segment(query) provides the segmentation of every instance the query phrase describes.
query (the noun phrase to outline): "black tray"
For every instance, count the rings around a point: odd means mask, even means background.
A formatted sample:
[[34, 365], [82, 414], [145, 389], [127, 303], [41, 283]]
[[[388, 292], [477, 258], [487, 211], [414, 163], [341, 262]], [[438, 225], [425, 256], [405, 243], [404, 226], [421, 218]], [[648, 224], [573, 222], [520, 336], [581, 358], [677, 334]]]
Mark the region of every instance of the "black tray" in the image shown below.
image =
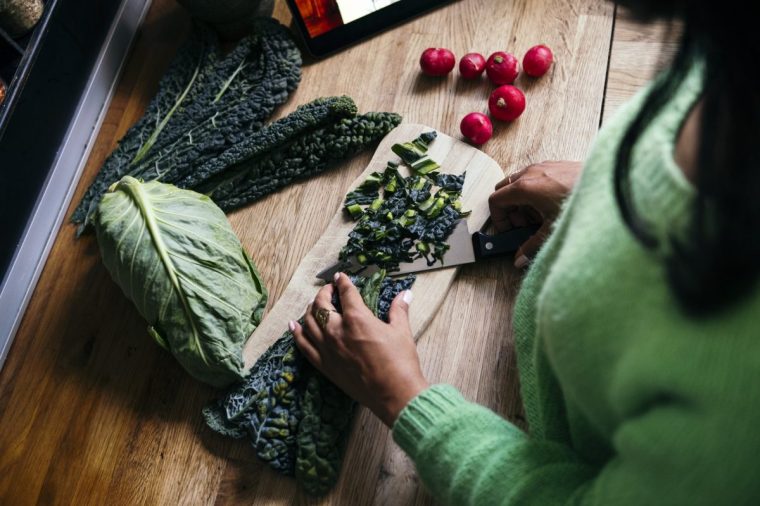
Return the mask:
[[35, 62], [44, 38], [48, 31], [50, 19], [58, 4], [59, 0], [43, 0], [44, 8], [42, 17], [34, 28], [26, 35], [21, 38], [14, 40], [0, 28], [0, 76], [5, 82], [7, 87], [5, 100], [0, 105], [0, 139], [2, 138], [10, 117], [14, 110], [30, 72]]

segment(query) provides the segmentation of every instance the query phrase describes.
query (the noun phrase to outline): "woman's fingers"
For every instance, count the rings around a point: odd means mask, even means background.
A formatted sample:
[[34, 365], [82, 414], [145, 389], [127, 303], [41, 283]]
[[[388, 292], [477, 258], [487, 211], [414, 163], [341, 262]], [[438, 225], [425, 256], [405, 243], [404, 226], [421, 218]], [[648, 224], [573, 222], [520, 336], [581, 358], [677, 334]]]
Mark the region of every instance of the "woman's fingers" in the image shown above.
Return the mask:
[[371, 312], [364, 302], [358, 290], [351, 281], [348, 276], [343, 273], [336, 273], [334, 284], [338, 291], [341, 305], [344, 314], [349, 314], [353, 312], [368, 312], [371, 316]]
[[303, 327], [295, 321], [289, 322], [289, 327], [294, 336], [294, 340], [297, 346], [302, 353], [312, 365], [321, 370], [322, 366], [322, 362], [320, 354], [317, 348], [310, 340], [305, 333]]
[[550, 225], [548, 222], [544, 222], [537, 232], [524, 242], [516, 252], [514, 265], [518, 268], [524, 268], [534, 257], [549, 235], [550, 231]]
[[531, 207], [523, 206], [521, 209], [529, 225], [539, 225], [543, 223], [543, 217], [536, 210]]
[[316, 301], [308, 306], [304, 320], [304, 324], [307, 332], [311, 337], [316, 346], [321, 348], [327, 338], [340, 339], [342, 336], [342, 315], [335, 310], [319, 307]]
[[517, 171], [510, 174], [501, 181], [495, 186], [495, 191], [507, 185], [515, 182], [527, 172], [533, 165], [525, 167]]
[[517, 208], [513, 211], [507, 214], [507, 219], [509, 220], [511, 227], [524, 227], [528, 225], [528, 221], [526, 216], [522, 208]]
[[512, 213], [520, 206], [533, 206], [533, 199], [531, 195], [531, 179], [525, 179], [517, 183], [515, 183], [501, 187], [489, 196], [489, 206], [492, 223], [498, 231], [504, 231], [508, 230], [514, 226], [511, 220]]
[[411, 335], [409, 319], [409, 306], [414, 298], [411, 290], [406, 290], [396, 295], [396, 296], [392, 302], [388, 314], [388, 321], [390, 325], [401, 330], [407, 331]]
[[303, 327], [309, 340], [319, 349], [322, 345], [324, 341], [324, 336], [322, 330], [318, 324], [315, 317], [313, 304], [309, 304], [306, 309], [303, 320]]
[[318, 292], [314, 299], [313, 304], [314, 308], [322, 308], [332, 310], [336, 310], [335, 306], [332, 303], [333, 296], [335, 288], [332, 284], [325, 284]]
[[491, 221], [498, 231], [503, 232], [507, 231], [514, 227], [514, 224], [511, 222], [510, 217], [514, 212], [518, 211], [519, 207], [517, 206], [506, 206], [499, 212], [497, 212], [497, 216], [496, 218], [499, 222], [494, 221], [493, 210], [491, 213]]

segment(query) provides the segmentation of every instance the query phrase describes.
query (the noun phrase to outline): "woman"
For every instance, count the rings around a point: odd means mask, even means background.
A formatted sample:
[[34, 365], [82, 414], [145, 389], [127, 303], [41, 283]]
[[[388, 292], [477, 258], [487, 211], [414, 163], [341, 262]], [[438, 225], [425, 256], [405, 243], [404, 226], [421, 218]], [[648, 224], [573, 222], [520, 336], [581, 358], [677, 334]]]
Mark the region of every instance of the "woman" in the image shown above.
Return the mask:
[[[577, 163], [554, 163], [532, 166], [500, 184], [489, 200], [494, 225], [502, 230], [523, 223], [526, 213], [540, 213], [546, 232], [532, 239], [515, 258], [519, 266], [541, 245], [521, 288], [513, 317], [523, 397], [530, 430], [528, 434], [481, 406], [467, 402], [451, 385], [429, 385], [421, 372], [406, 316], [411, 294], [402, 294], [393, 302], [389, 325], [374, 318], [344, 274], [318, 293], [302, 327], [292, 322], [299, 348], [318, 369], [393, 428], [393, 437], [415, 463], [421, 479], [438, 500], [450, 504], [743, 504], [760, 502], [760, 482], [755, 465], [760, 453], [760, 395], [752, 393], [760, 378], [760, 332], [755, 325], [760, 311], [757, 281], [760, 268], [760, 148], [760, 85], [755, 67], [760, 61], [760, 43], [752, 30], [753, 17], [739, 11], [740, 1], [621, 1], [642, 17], [679, 17], [686, 28], [672, 68], [624, 107], [600, 133], [576, 185]], [[321, 329], [311, 312], [330, 308], [332, 290], [338, 289], [345, 313], [333, 313]]]

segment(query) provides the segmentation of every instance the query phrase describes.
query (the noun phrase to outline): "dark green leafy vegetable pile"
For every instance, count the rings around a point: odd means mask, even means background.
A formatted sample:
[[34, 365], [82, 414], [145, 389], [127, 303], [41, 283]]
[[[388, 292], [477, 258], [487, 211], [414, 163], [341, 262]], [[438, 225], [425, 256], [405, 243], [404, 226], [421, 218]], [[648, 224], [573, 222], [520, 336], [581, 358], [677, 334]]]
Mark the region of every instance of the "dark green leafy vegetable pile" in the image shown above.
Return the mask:
[[462, 211], [460, 198], [466, 174], [459, 175], [443, 174], [435, 171], [441, 167], [427, 155], [428, 147], [437, 135], [435, 131], [424, 133], [411, 142], [394, 145], [392, 149], [411, 168], [411, 175], [405, 178], [400, 174], [397, 163], [389, 162], [384, 172], [375, 172], [345, 198], [344, 208], [357, 222], [340, 254], [340, 260], [346, 260], [353, 255], [363, 265], [377, 265], [390, 271], [396, 270], [401, 262], [411, 262], [424, 256], [430, 266], [437, 261], [443, 262], [443, 257], [449, 247], [446, 241], [457, 221], [468, 214]]
[[72, 216], [73, 223], [84, 223], [91, 217], [102, 195], [110, 185], [126, 174], [145, 180], [169, 181], [162, 177], [169, 171], [179, 171], [185, 174], [193, 172], [204, 163], [247, 138], [249, 134], [261, 128], [277, 106], [283, 103], [299, 83], [301, 75], [301, 56], [287, 29], [272, 19], [263, 18], [253, 21], [252, 33], [243, 39], [232, 52], [225, 56], [215, 32], [201, 24], [196, 24], [188, 41], [181, 47], [159, 85], [159, 90], [149, 104], [143, 117], [129, 130], [109, 157]]
[[107, 160], [72, 216], [81, 233], [91, 218], [100, 197], [111, 184], [126, 175], [145, 181], [156, 180], [209, 195], [225, 212], [259, 199], [297, 179], [311, 176], [375, 143], [401, 122], [400, 115], [379, 112], [357, 115], [357, 107], [349, 96], [321, 98], [300, 107], [285, 118], [263, 126], [276, 107], [284, 102], [300, 80], [300, 55], [286, 29], [270, 18], [253, 22], [253, 32], [225, 57], [213, 32], [198, 24], [190, 39], [179, 51], [142, 119], [130, 129]]
[[[311, 366], [297, 350], [291, 332], [287, 332], [260, 357], [243, 383], [235, 387], [223, 398], [204, 409], [204, 416], [209, 427], [221, 434], [236, 438], [249, 437], [258, 456], [279, 472], [295, 476], [306, 492], [312, 495], [323, 495], [335, 484], [339, 473], [344, 444], [353, 413], [354, 402]], [[359, 289], [365, 302], [379, 318], [386, 320], [391, 301], [398, 293], [411, 287], [415, 276], [392, 280], [381, 271], [368, 278], [358, 277], [351, 279]], [[340, 303], [336, 298], [335, 305], [340, 311]]]
[[[227, 166], [222, 172], [197, 185], [197, 190], [210, 196], [226, 212], [254, 201], [295, 180], [321, 173], [334, 163], [347, 158], [377, 142], [402, 121], [398, 114], [378, 112], [356, 115], [356, 107], [349, 97], [320, 99], [300, 108], [295, 113], [261, 130], [259, 137], [271, 137], [280, 130], [281, 124], [291, 120], [292, 116], [304, 116], [316, 118], [311, 128], [303, 128], [299, 133], [274, 144], [268, 149], [259, 149], [255, 156], [236, 154], [227, 159], [220, 158], [210, 164], [211, 170]], [[322, 115], [315, 114], [314, 109], [330, 109]], [[267, 142], [262, 140], [259, 146], [266, 146]], [[286, 134], [290, 129], [284, 128]]]

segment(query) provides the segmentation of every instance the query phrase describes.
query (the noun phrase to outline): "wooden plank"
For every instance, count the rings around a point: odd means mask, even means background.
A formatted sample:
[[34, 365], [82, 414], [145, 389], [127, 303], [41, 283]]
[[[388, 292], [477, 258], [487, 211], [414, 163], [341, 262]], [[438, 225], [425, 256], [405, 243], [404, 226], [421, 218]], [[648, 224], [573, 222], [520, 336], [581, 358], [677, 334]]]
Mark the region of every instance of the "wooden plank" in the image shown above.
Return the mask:
[[[355, 224], [341, 208], [337, 209], [328, 226], [308, 253], [304, 256], [283, 293], [247, 342], [243, 354], [246, 367], [250, 368], [266, 350], [278, 340], [287, 328], [287, 322], [302, 315], [305, 307], [324, 283], [316, 278], [316, 274], [338, 260], [339, 253]], [[494, 187], [503, 177], [503, 171], [495, 161], [476, 148], [444, 134], [439, 134], [427, 154], [442, 165], [439, 172], [453, 174], [467, 173], [461, 199], [463, 208], [470, 211], [467, 221], [471, 231], [481, 230], [490, 215], [487, 200]], [[459, 269], [452, 267], [418, 274], [413, 287], [418, 302], [410, 310], [410, 323], [415, 339], [428, 326], [445, 297]], [[391, 149], [393, 144], [411, 141], [424, 132], [428, 132], [435, 129], [422, 125], [404, 122], [388, 134], [380, 143], [367, 167], [351, 185], [351, 190], [366, 180], [371, 173], [384, 171], [388, 161], [401, 162]], [[398, 169], [403, 176], [408, 176], [409, 172], [402, 164]]]
[[632, 96], [660, 71], [668, 65], [677, 50], [681, 27], [678, 23], [661, 21], [647, 24], [637, 22], [624, 9], [619, 7], [615, 25], [609, 64], [609, 69], [603, 117], [605, 123], [624, 102]]
[[[335, 491], [321, 501], [305, 499], [290, 478], [279, 476], [257, 461], [249, 444], [218, 438], [203, 426], [199, 409], [217, 393], [189, 378], [174, 360], [147, 337], [144, 322], [107, 275], [92, 236], [74, 240], [74, 227], [65, 225], [60, 232], [0, 377], [0, 503], [18, 505], [38, 503], [93, 504], [429, 504], [433, 501], [421, 487], [410, 462], [390, 440], [387, 429], [361, 409], [352, 434], [341, 479]], [[456, 137], [460, 119], [470, 111], [487, 111], [486, 100], [491, 88], [485, 81], [465, 82], [453, 75], [437, 80], [418, 75], [418, 55], [428, 46], [448, 46], [459, 56], [474, 49], [486, 54], [504, 48], [521, 55], [535, 43], [547, 43], [555, 52], [557, 64], [542, 80], [518, 80], [528, 99], [528, 110], [516, 123], [496, 125], [495, 137], [482, 149], [509, 171], [546, 159], [582, 159], [599, 124], [612, 21], [612, 4], [604, 0], [472, 0], [453, 3], [319, 62], [306, 61], [302, 83], [289, 102], [275, 114], [281, 116], [317, 96], [351, 94], [362, 111], [387, 110], [402, 113], [406, 122], [427, 124]], [[449, 381], [473, 399], [520, 423], [521, 413], [511, 334], [511, 308], [520, 275], [504, 260], [493, 260], [461, 269], [439, 311], [418, 343], [425, 373], [432, 382]], [[254, 259], [270, 289], [272, 304], [279, 299], [301, 260], [326, 229], [349, 186], [370, 161], [368, 152], [327, 173], [290, 187], [229, 216], [234, 228]], [[170, 0], [155, 0], [126, 68], [73, 202], [77, 201], [116, 142], [139, 116], [156, 88], [158, 80], [189, 27], [188, 17]], [[276, 3], [275, 16], [287, 23], [289, 15], [283, 1]], [[273, 237], [288, 247], [272, 247]]]

